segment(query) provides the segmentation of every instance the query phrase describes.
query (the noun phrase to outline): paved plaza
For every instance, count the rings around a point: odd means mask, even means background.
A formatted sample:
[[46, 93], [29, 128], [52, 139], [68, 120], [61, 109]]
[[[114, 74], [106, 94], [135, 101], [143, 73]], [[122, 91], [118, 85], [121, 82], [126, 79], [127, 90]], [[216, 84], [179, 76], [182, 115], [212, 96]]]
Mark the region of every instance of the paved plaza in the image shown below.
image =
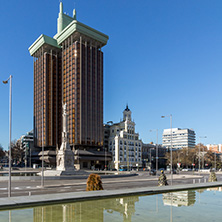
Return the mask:
[[[80, 192], [86, 190], [86, 185], [87, 175], [77, 175], [76, 177], [74, 176], [69, 177], [67, 176], [59, 179], [59, 177], [51, 177], [49, 178], [45, 177], [44, 183], [44, 187], [41, 186], [41, 177], [29, 177], [31, 176], [13, 177], [12, 180], [12, 197], [21, 196], [29, 196], [45, 194], [65, 193], [70, 192]], [[139, 188], [154, 187], [158, 185], [158, 176], [150, 176], [148, 171], [136, 171], [129, 174], [111, 175], [101, 175], [104, 190], [134, 189]], [[193, 174], [193, 172], [184, 172], [180, 174], [173, 174], [173, 185], [183, 185], [188, 184], [207, 183], [209, 174], [201, 174], [199, 177], [198, 173]], [[7, 177], [2, 177], [2, 179], [0, 182], [0, 198], [8, 197], [8, 184]], [[222, 181], [222, 174], [218, 173], [217, 174], [218, 181]], [[170, 174], [166, 174], [169, 185], [170, 183]]]

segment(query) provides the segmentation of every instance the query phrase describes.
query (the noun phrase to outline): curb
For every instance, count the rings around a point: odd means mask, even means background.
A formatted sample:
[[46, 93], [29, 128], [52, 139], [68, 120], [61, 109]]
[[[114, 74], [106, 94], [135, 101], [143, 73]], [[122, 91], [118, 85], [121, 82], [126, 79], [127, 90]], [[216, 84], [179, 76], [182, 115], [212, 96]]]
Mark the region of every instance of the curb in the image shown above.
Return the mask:
[[222, 186], [222, 182], [217, 182], [209, 183], [210, 182], [202, 184], [194, 184], [178, 185], [172, 186], [156, 187], [136, 188], [132, 189], [110, 190], [82, 192], [76, 192], [56, 194], [50, 194], [21, 197], [0, 198], [0, 210], [6, 210], [31, 207], [46, 205], [75, 202], [79, 201], [83, 201], [99, 199], [119, 197], [138, 195], [149, 195], [186, 190], [196, 189], [200, 189], [212, 187], [217, 187]]

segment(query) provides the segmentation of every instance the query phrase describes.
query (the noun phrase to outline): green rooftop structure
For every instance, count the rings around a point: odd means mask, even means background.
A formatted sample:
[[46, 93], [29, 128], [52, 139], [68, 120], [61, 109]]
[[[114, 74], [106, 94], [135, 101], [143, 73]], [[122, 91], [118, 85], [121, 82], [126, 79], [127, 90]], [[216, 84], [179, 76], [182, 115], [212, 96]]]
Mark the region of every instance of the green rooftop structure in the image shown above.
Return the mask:
[[[61, 146], [62, 120], [62, 104], [67, 103], [68, 121], [69, 143], [72, 149], [75, 153], [75, 165], [76, 169], [97, 167], [102, 168], [105, 163], [104, 155], [97, 151], [103, 151], [103, 56], [102, 47], [106, 45], [109, 38], [108, 36], [78, 21], [77, 22], [76, 9], [73, 10], [73, 17], [69, 16], [63, 12], [63, 3], [60, 1], [59, 12], [57, 22], [57, 33], [52, 38], [43, 34], [29, 47], [30, 54], [34, 59], [34, 146], [41, 148], [43, 145], [46, 150], [54, 151]], [[53, 165], [55, 162], [55, 156], [48, 156], [44, 158], [46, 163]]]
[[61, 48], [62, 43], [69, 37], [74, 34], [76, 37], [82, 34], [83, 35], [92, 39], [100, 44], [101, 47], [107, 44], [109, 37], [101, 32], [98, 31], [76, 20], [76, 11], [74, 8], [73, 13], [73, 17], [67, 16], [69, 15], [64, 14], [63, 9], [63, 4], [64, 3], [60, 2], [60, 9], [57, 21], [57, 34], [52, 38], [48, 36], [42, 34], [29, 48], [30, 55], [34, 57], [34, 53], [38, 51], [44, 44], [58, 48]]

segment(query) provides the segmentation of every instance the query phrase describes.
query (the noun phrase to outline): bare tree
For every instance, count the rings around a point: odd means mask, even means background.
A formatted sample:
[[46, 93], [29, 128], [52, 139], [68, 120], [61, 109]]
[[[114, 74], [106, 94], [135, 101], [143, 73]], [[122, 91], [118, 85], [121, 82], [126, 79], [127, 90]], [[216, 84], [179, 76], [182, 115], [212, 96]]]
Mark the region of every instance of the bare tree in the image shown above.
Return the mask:
[[20, 140], [13, 140], [11, 143], [11, 149], [12, 161], [17, 163], [21, 163], [22, 161], [22, 160], [24, 153], [23, 155], [23, 150], [20, 143]]
[[5, 153], [3, 149], [3, 147], [0, 143], [0, 157], [1, 159], [4, 155], [5, 157]]

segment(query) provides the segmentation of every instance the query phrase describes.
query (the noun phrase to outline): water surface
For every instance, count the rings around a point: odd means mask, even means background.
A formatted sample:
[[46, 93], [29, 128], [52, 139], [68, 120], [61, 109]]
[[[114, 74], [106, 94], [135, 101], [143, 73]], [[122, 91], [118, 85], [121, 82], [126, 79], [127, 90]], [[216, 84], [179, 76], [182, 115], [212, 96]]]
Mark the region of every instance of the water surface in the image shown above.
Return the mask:
[[100, 200], [77, 202], [66, 204], [50, 205], [46, 206], [23, 209], [7, 211], [0, 211], [0, 221], [7, 222], [7, 221], [20, 222], [70, 222], [74, 221], [83, 222], [98, 222], [102, 221], [111, 222], [141, 222], [145, 221], [154, 222], [166, 222], [170, 221], [179, 222], [196, 221], [207, 222], [214, 221], [216, 222], [221, 221], [222, 215], [222, 188], [217, 188], [185, 191], [161, 194], [157, 195], [137, 196], [132, 196], [120, 198], [113, 198]]

